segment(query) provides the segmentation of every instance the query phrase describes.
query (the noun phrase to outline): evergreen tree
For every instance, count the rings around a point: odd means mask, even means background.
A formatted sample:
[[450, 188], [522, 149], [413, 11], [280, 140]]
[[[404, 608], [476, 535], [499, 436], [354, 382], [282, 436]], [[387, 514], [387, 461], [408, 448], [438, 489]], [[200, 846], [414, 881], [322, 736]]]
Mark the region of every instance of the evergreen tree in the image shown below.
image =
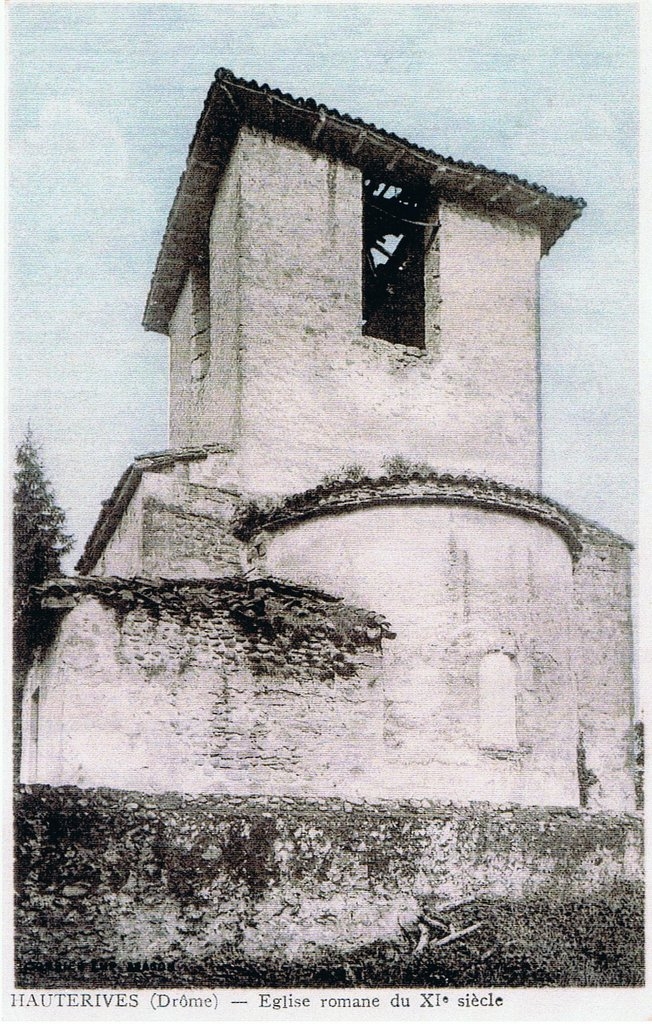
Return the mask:
[[29, 425], [24, 440], [17, 448], [13, 516], [14, 615], [20, 616], [30, 587], [38, 585], [48, 578], [61, 572], [61, 559], [73, 547], [73, 537], [65, 531], [65, 514], [57, 503], [49, 481], [45, 476], [40, 452]]
[[17, 447], [15, 480], [13, 498], [13, 611], [14, 687], [14, 739], [16, 768], [20, 747], [20, 728], [22, 689], [38, 622], [28, 603], [29, 589], [60, 573], [62, 557], [71, 550], [75, 539], [65, 531], [65, 514], [58, 504], [48, 479], [46, 478], [39, 448], [28, 425], [24, 441]]

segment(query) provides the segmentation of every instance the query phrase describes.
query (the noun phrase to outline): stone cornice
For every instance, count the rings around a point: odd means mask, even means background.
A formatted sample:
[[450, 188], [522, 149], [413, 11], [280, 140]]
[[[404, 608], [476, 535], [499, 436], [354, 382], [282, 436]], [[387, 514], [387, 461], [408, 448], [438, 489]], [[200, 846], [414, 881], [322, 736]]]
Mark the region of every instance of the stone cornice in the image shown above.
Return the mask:
[[527, 490], [480, 478], [421, 472], [410, 475], [336, 481], [275, 501], [251, 502], [241, 508], [234, 518], [233, 533], [239, 540], [250, 541], [261, 531], [273, 532], [317, 516], [340, 514], [365, 508], [401, 504], [436, 504], [457, 505], [510, 514], [537, 521], [558, 533], [566, 543], [575, 562], [581, 553], [583, 536], [596, 532], [630, 548], [626, 541], [614, 534], [584, 520], [557, 503]]

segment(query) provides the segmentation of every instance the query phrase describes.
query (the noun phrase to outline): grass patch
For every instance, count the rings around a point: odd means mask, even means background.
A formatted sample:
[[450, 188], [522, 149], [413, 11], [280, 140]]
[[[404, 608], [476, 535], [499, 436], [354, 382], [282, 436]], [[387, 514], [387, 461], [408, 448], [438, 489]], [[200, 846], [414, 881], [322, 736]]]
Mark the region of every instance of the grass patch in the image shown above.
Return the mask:
[[346, 952], [330, 949], [292, 959], [281, 955], [255, 959], [245, 956], [237, 947], [220, 949], [220, 954], [194, 961], [186, 957], [155, 962], [124, 962], [103, 958], [84, 961], [18, 961], [16, 984], [21, 987], [118, 987], [122, 988], [265, 987], [451, 987], [635, 987], [644, 985], [643, 885], [622, 881], [596, 895], [563, 899], [558, 895], [541, 893], [523, 900], [487, 899], [470, 904], [457, 914], [458, 927], [482, 918], [484, 927], [456, 943], [412, 954], [407, 940], [374, 942]]

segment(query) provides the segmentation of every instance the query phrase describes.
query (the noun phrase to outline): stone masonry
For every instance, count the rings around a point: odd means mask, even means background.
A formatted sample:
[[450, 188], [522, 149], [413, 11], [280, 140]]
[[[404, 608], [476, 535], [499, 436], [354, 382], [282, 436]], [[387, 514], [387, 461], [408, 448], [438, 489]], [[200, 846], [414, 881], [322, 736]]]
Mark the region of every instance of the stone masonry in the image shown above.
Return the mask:
[[[171, 443], [178, 447], [217, 441], [236, 447], [234, 470], [243, 491], [262, 494], [305, 490], [349, 460], [380, 471], [383, 457], [394, 452], [429, 461], [445, 472], [466, 472], [536, 489], [540, 482], [540, 440], [538, 430], [538, 274], [540, 239], [537, 229], [503, 216], [491, 218], [447, 203], [440, 206], [438, 236], [425, 257], [425, 347], [423, 351], [362, 335], [360, 231], [362, 220], [361, 173], [265, 135], [244, 130], [240, 135], [218, 194], [210, 225], [211, 279], [211, 373], [200, 381], [192, 380], [193, 326], [190, 277], [171, 319]], [[332, 168], [332, 200], [326, 190]]]
[[208, 96], [167, 226], [147, 305], [144, 325], [170, 337], [170, 450], [136, 459], [104, 506], [73, 580], [54, 581], [34, 596], [35, 650], [25, 689], [23, 779], [29, 783], [229, 795], [316, 798], [479, 801], [626, 812], [634, 807], [632, 658], [628, 542], [542, 497], [538, 283], [541, 258], [581, 212], [583, 201], [558, 197], [519, 179], [442, 157], [308, 101], [295, 100], [220, 71]]

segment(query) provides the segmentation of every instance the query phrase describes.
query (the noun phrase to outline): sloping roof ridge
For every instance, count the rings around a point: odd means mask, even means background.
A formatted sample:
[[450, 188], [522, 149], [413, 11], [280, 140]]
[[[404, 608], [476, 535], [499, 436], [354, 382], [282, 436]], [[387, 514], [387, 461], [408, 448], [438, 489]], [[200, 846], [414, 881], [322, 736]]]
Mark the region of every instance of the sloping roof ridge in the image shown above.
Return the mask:
[[136, 589], [140, 587], [151, 590], [178, 590], [183, 589], [200, 591], [207, 590], [247, 593], [262, 590], [280, 591], [289, 595], [304, 594], [331, 604], [343, 603], [343, 598], [319, 587], [273, 576], [250, 577], [236, 574], [229, 576], [203, 577], [152, 575], [123, 576], [115, 574], [104, 575], [80, 574], [72, 576], [62, 574], [45, 579], [41, 584], [34, 585], [29, 589], [36, 594], [45, 594], [56, 590], [71, 591], [77, 590], [86, 591], [130, 588]]
[[149, 452], [136, 457], [133, 465], [146, 469], [155, 468], [161, 468], [182, 461], [193, 461], [203, 459], [212, 454], [229, 454], [233, 451], [232, 447], [216, 443], [208, 443], [200, 445], [194, 445]]
[[571, 510], [556, 501], [555, 503], [558, 507], [569, 515], [573, 517], [583, 532], [599, 534], [605, 538], [609, 539], [630, 550], [636, 550], [637, 544], [611, 528], [604, 525], [597, 520]]
[[[253, 92], [267, 94], [294, 107], [316, 112], [336, 119], [353, 127], [371, 132], [384, 139], [407, 148], [414, 155], [420, 155], [429, 161], [434, 160], [461, 170], [494, 176], [502, 180], [515, 184], [553, 200], [576, 205], [580, 210], [586, 208], [586, 202], [582, 197], [560, 196], [552, 192], [544, 186], [529, 181], [514, 174], [489, 168], [484, 165], [457, 159], [437, 152], [412, 142], [404, 137], [377, 126], [373, 123], [326, 106], [311, 98], [295, 97], [277, 88], [270, 87], [267, 83], [259, 84], [254, 80], [247, 80], [237, 77], [230, 69], [220, 68], [216, 71], [214, 82], [218, 85], [225, 83]], [[211, 94], [209, 90], [202, 116], [197, 123], [198, 128], [209, 105]], [[194, 139], [189, 148], [189, 156], [193, 147]]]
[[[538, 184], [515, 175], [444, 156], [361, 119], [344, 114], [313, 99], [297, 98], [276, 88], [238, 77], [227, 68], [219, 68], [209, 89], [189, 147], [186, 162], [167, 219], [142, 322], [146, 329], [166, 333], [190, 263], [197, 257], [210, 217], [213, 199], [238, 133], [244, 125], [255, 131], [269, 131], [277, 138], [288, 140], [382, 178], [386, 174], [434, 188], [443, 199], [500, 213], [540, 227], [542, 254], [547, 253], [587, 206], [582, 198], [558, 196]], [[402, 164], [400, 171], [393, 172], [395, 164]], [[286, 110], [279, 115], [279, 105]]]

